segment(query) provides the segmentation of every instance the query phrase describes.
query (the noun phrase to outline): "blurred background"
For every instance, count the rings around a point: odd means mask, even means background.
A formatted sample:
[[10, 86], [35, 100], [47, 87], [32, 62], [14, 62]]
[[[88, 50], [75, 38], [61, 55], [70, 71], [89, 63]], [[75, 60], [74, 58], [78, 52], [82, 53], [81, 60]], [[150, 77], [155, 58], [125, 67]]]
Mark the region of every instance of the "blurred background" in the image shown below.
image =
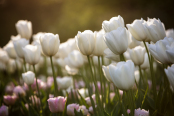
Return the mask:
[[66, 41], [67, 39], [75, 37], [78, 31], [83, 31], [88, 29], [94, 31], [99, 31], [102, 27], [102, 23], [104, 20], [108, 20], [112, 17], [120, 15], [124, 18], [125, 24], [132, 23], [134, 19], [138, 19], [142, 18], [147, 20], [147, 17], [154, 18], [159, 18], [165, 25], [166, 29], [174, 27], [174, 0], [116, 0], [0, 0], [0, 46], [3, 47], [10, 39], [10, 35], [18, 35], [15, 27], [15, 23], [19, 20], [27, 20], [32, 22], [33, 28], [33, 34], [40, 32], [50, 32], [55, 34], [59, 34], [60, 40], [62, 42]]

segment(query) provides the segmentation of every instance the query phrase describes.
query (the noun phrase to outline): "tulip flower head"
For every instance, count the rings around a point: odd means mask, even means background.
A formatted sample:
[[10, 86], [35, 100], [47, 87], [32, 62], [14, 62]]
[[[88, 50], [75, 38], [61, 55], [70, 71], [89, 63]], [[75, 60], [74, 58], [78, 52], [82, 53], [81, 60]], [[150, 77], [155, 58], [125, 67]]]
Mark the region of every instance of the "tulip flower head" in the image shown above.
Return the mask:
[[134, 116], [149, 116], [149, 111], [147, 111], [143, 109], [142, 110], [139, 108], [137, 109], [135, 109], [134, 114]]
[[0, 116], [8, 116], [9, 112], [8, 114], [8, 107], [4, 105], [3, 104], [0, 108]]
[[25, 83], [29, 85], [33, 84], [34, 83], [35, 75], [32, 71], [29, 71], [25, 73], [22, 73], [22, 77]]
[[79, 108], [79, 104], [69, 104], [67, 107], [67, 115], [71, 116], [75, 116], [74, 110], [76, 110], [76, 112]]
[[17, 98], [17, 96], [15, 95], [9, 96], [11, 95], [5, 95], [7, 96], [3, 96], [4, 100], [4, 102], [8, 105], [12, 105], [16, 102]]
[[173, 88], [174, 90], [174, 63], [172, 66], [167, 68], [166, 70], [165, 68], [165, 72], [167, 76], [170, 83], [170, 84]]

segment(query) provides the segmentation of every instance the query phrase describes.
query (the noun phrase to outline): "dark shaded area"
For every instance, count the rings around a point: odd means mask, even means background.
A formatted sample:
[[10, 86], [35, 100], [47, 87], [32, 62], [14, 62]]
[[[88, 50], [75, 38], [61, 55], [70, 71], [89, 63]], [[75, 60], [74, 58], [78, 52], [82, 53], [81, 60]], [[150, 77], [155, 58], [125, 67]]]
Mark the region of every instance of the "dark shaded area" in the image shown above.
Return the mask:
[[69, 38], [73, 38], [77, 33], [79, 31], [83, 31], [87, 29], [93, 30], [93, 31], [101, 29], [101, 25], [104, 20], [108, 20], [114, 16], [120, 15], [124, 18], [125, 24], [132, 23], [134, 19], [138, 19], [142, 18], [147, 19], [147, 17], [154, 18], [152, 17], [159, 18], [165, 25], [166, 29], [174, 27], [174, 8], [173, 10], [174, 0], [164, 0], [166, 1], [158, 0], [112, 0], [108, 1], [104, 0], [0, 0], [0, 41], [1, 39], [0, 46], [3, 47], [9, 40], [11, 35], [18, 35], [15, 28], [15, 24], [19, 19], [27, 20], [31, 21], [33, 26], [33, 34], [40, 32], [47, 32], [58, 33], [60, 37], [61, 42], [65, 41]]

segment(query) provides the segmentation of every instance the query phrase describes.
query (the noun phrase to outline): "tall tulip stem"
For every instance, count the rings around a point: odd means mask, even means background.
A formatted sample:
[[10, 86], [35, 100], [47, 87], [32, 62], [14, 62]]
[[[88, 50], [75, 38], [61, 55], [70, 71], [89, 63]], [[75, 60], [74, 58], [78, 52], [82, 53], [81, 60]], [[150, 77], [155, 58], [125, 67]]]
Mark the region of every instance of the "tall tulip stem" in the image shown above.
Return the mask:
[[40, 104], [42, 115], [43, 113], [43, 109], [42, 106], [43, 108], [41, 97], [39, 88], [38, 83], [37, 79], [38, 80], [36, 73], [35, 66], [36, 65], [33, 65], [33, 69], [35, 74], [36, 79], [36, 83], [39, 99], [40, 97]]
[[52, 56], [50, 56], [50, 58], [52, 69], [54, 81], [54, 84], [55, 94], [53, 95], [57, 96], [58, 94], [58, 88], [56, 78], [55, 72], [52, 59]]
[[24, 67], [25, 71], [23, 72], [27, 72], [26, 63], [25, 58], [23, 59], [24, 63]]
[[153, 67], [153, 57], [150, 57], [150, 55], [146, 44], [144, 40], [143, 42], [146, 49], [146, 51], [148, 55], [149, 62], [150, 66], [151, 77], [152, 81], [153, 93], [154, 99], [155, 101], [157, 96], [156, 89], [156, 80], [154, 76]]

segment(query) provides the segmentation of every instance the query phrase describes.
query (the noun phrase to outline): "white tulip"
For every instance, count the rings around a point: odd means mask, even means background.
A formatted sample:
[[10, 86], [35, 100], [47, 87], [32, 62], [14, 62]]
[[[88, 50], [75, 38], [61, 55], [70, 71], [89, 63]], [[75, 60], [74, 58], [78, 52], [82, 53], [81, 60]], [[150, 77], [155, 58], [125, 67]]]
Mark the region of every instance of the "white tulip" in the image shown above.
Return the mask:
[[7, 52], [8, 56], [13, 59], [16, 59], [17, 56], [16, 53], [14, 46], [12, 42], [13, 41], [9, 41], [7, 45], [6, 46], [5, 45], [3, 49]]
[[108, 48], [104, 50], [104, 56], [107, 58], [116, 62], [119, 62], [120, 60], [120, 56], [115, 54]]
[[136, 82], [139, 83], [140, 75], [139, 71], [137, 70], [135, 70], [134, 74]]
[[32, 45], [28, 45], [23, 48], [24, 53], [25, 61], [31, 65], [34, 65], [38, 63], [40, 59], [41, 55], [40, 48], [37, 46]]
[[140, 69], [146, 69], [150, 67], [149, 64], [148, 54], [146, 53], [145, 52], [144, 59], [143, 65], [142, 63], [140, 67], [142, 68]]
[[151, 35], [149, 39], [153, 42], [155, 43], [159, 40], [161, 40], [165, 37], [166, 37], [165, 29], [164, 25], [160, 20], [159, 18], [158, 20], [154, 18], [152, 19], [148, 18], [148, 21], [145, 23], [144, 24], [148, 30], [150, 34]]
[[167, 49], [166, 46], [171, 44], [170, 40], [167, 37], [162, 40], [157, 41], [155, 44], [149, 44], [148, 46], [150, 54], [159, 62], [165, 64], [171, 63], [170, 62], [168, 58], [168, 56], [166, 52]]
[[38, 32], [38, 33], [33, 35], [33, 41], [39, 40], [41, 36], [45, 34], [44, 32]]
[[109, 66], [109, 72], [112, 80], [115, 85], [118, 89], [124, 90], [128, 90], [132, 88], [135, 83], [134, 70], [135, 66], [134, 68], [134, 63], [132, 61], [128, 60], [127, 62], [121, 62], [117, 63], [117, 65], [116, 66], [112, 65]]
[[95, 32], [95, 40], [96, 38], [95, 47], [93, 53], [93, 55], [98, 56], [103, 56], [104, 52], [104, 51], [107, 47], [106, 43], [104, 41], [104, 34], [101, 32]]
[[7, 63], [7, 67], [5, 68], [9, 71], [7, 72], [14, 73], [16, 69], [16, 63], [14, 59], [9, 59], [9, 61]]
[[174, 90], [174, 63], [172, 66], [167, 68], [166, 70], [165, 68], [165, 72], [171, 85], [173, 88]]
[[128, 37], [129, 37], [128, 33], [126, 29], [122, 27], [118, 27], [117, 30], [114, 30], [105, 34], [105, 42], [110, 50], [117, 55], [123, 54], [127, 49], [128, 47]]
[[59, 57], [56, 61], [58, 65], [62, 67], [63, 68], [65, 68], [65, 64], [66, 66], [64, 59], [60, 58]]
[[173, 46], [168, 46], [167, 44], [166, 48], [167, 48], [166, 52], [168, 56], [169, 61], [172, 63], [174, 63], [174, 43]]
[[166, 37], [170, 38], [174, 38], [174, 29], [170, 29], [166, 30]]
[[147, 28], [143, 23], [145, 23], [145, 21], [143, 19], [137, 20], [138, 19], [134, 20], [135, 21], [131, 24], [128, 24], [126, 25], [129, 31], [136, 40], [141, 41], [147, 41], [150, 37], [150, 35]]
[[13, 35], [12, 34], [11, 39], [12, 41], [16, 40], [21, 39], [21, 36], [19, 34], [15, 36]]
[[5, 51], [0, 48], [0, 61], [1, 61], [6, 64], [9, 60], [9, 57], [6, 51]]
[[73, 83], [72, 77], [62, 77], [64, 78], [59, 78], [55, 79], [57, 80], [58, 87], [61, 89], [66, 89], [74, 84]]
[[47, 33], [43, 34], [40, 38], [40, 42], [42, 49], [43, 53], [47, 56], [54, 56], [58, 51], [60, 43], [59, 36], [58, 34], [55, 35], [51, 33]]
[[77, 36], [75, 37], [76, 41], [76, 44], [80, 52], [84, 55], [91, 55], [94, 50], [95, 46], [95, 36], [93, 32], [89, 30], [85, 30], [84, 32], [78, 32]]
[[[102, 66], [102, 68], [104, 75], [109, 82], [113, 82], [112, 81], [109, 71], [109, 66]], [[112, 64], [111, 63], [111, 65], [112, 65]]]
[[23, 59], [24, 57], [24, 53], [22, 48], [29, 44], [29, 40], [27, 40], [23, 38], [22, 39], [14, 40], [13, 43], [15, 50], [18, 56], [19, 57]]
[[108, 21], [103, 21], [102, 26], [102, 28], [106, 31], [104, 32], [109, 32], [115, 30], [119, 27], [124, 27], [124, 20], [123, 19], [119, 14], [118, 17], [113, 17]]
[[68, 74], [72, 75], [76, 75], [77, 74], [79, 70], [76, 68], [68, 67], [70, 66], [66, 65], [65, 68]]
[[133, 37], [131, 33], [130, 32], [129, 39], [129, 48], [131, 49], [136, 47], [137, 46], [144, 46], [143, 42], [137, 40]]
[[22, 73], [22, 77], [24, 81], [27, 85], [30, 85], [34, 83], [35, 75], [32, 71], [29, 71], [25, 73]]
[[132, 61], [133, 61], [135, 65], [139, 65], [140, 67], [141, 63], [142, 65], [144, 61], [145, 49], [146, 48], [139, 46], [136, 47], [132, 49], [129, 49], [130, 56]]
[[18, 34], [20, 34], [22, 38], [24, 38], [28, 40], [31, 38], [32, 34], [32, 23], [29, 21], [23, 20], [19, 20], [16, 24], [16, 26], [15, 24]]
[[65, 61], [66, 65], [67, 65], [72, 68], [80, 68], [84, 63], [82, 54], [78, 51], [76, 50], [73, 51], [69, 54], [67, 58], [65, 58]]

